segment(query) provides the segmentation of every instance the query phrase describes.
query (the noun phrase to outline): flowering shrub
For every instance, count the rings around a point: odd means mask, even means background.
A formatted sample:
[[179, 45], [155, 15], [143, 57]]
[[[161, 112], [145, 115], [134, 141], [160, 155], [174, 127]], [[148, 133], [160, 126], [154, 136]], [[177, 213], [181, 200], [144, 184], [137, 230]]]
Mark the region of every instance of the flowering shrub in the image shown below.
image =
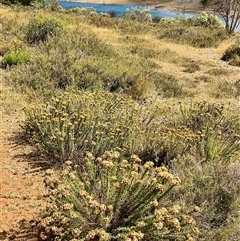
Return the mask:
[[141, 161], [136, 155], [132, 155], [128, 160], [119, 158], [120, 153], [116, 151], [106, 151], [101, 157], [95, 158], [90, 152], [86, 152], [85, 157], [80, 160], [79, 165], [71, 166], [71, 162], [67, 162], [66, 169], [60, 174], [50, 170], [47, 171], [45, 181], [47, 189], [46, 197], [48, 197], [49, 203], [43, 216], [38, 223], [39, 233], [39, 240], [86, 240], [90, 241], [99, 240], [124, 240], [128, 241], [147, 240], [194, 240], [198, 233], [194, 219], [190, 216], [183, 213], [179, 205], [174, 205], [170, 207], [166, 207], [163, 200], [172, 188], [180, 184], [180, 179], [168, 172], [167, 168], [163, 167], [153, 168], [154, 162], [147, 162], [142, 166]]
[[149, 14], [149, 9], [144, 9], [142, 10], [136, 7], [133, 7], [132, 9], [127, 12], [123, 15], [123, 18], [126, 19], [136, 20], [140, 22], [151, 22], [152, 20], [150, 12]]
[[137, 136], [141, 129], [141, 121], [138, 117], [139, 113], [133, 101], [114, 94], [101, 92], [95, 93], [79, 91], [75, 93], [67, 92], [60, 95], [45, 104], [37, 106], [30, 106], [24, 110], [27, 118], [24, 127], [27, 134], [38, 146], [43, 154], [50, 158], [61, 162], [77, 156], [81, 153], [87, 150], [91, 151], [96, 155], [102, 154], [105, 150], [117, 147], [123, 148], [126, 147], [130, 150], [134, 147], [134, 143], [137, 142]]
[[228, 160], [235, 154], [239, 151], [240, 145], [240, 124], [238, 114], [227, 117], [224, 112], [227, 107], [223, 105], [211, 104], [206, 103], [208, 102], [203, 102], [199, 103], [196, 103], [189, 109], [181, 107], [181, 114], [182, 114], [180, 122], [200, 137], [196, 143], [201, 158], [205, 160], [211, 160], [215, 159], [220, 160]]
[[159, 121], [156, 117], [159, 109], [153, 110], [149, 109], [142, 110], [130, 99], [119, 95], [103, 92], [92, 93], [90, 92], [79, 91], [74, 93], [70, 92], [66, 92], [54, 97], [51, 101], [39, 106], [30, 106], [25, 109], [26, 117], [26, 121], [23, 127], [26, 133], [27, 138], [33, 141], [37, 146], [41, 152], [48, 160], [61, 163], [69, 159], [73, 161], [77, 159], [84, 151], [89, 150], [96, 156], [101, 155], [104, 151], [118, 147], [122, 149], [124, 153], [136, 153], [144, 160], [150, 160], [155, 162], [155, 164], [166, 163], [177, 156], [185, 153], [190, 150], [198, 138], [192, 131], [187, 129], [170, 127], [163, 125], [159, 125]]
[[92, 7], [88, 7], [84, 8], [85, 7], [80, 8], [78, 7], [74, 7], [76, 8], [72, 8], [65, 11], [68, 13], [76, 13], [80, 15], [91, 16], [93, 14], [97, 14], [96, 10]]
[[191, 21], [194, 26], [201, 26], [211, 28], [223, 28], [223, 25], [220, 19], [216, 15], [205, 13], [207, 12], [201, 12], [201, 13], [194, 17], [190, 18], [190, 23]]

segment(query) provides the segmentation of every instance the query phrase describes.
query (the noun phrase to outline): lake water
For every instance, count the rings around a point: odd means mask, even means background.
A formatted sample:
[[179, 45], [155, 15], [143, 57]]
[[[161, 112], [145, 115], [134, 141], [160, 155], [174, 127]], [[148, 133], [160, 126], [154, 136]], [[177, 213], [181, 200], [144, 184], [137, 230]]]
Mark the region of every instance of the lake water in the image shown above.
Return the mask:
[[[82, 8], [80, 7], [88, 8], [86, 7], [91, 7], [95, 9], [97, 13], [107, 13], [111, 11], [113, 11], [118, 15], [116, 16], [120, 17], [129, 10], [130, 10], [134, 7], [137, 7], [141, 9], [149, 8], [150, 10], [149, 11], [152, 17], [152, 18], [157, 16], [161, 18], [168, 18], [166, 17], [173, 18], [180, 17], [185, 18], [189, 18], [194, 16], [194, 14], [177, 12], [166, 11], [151, 9], [153, 6], [146, 4], [140, 4], [142, 5], [136, 4], [102, 4], [82, 2], [81, 2], [60, 1], [60, 5], [65, 9], [69, 9], [77, 7]], [[239, 26], [236, 31], [239, 32], [240, 30], [240, 26]], [[219, 17], [222, 22], [224, 23], [223, 18]]]
[[[147, 8], [151, 8], [151, 6], [146, 4], [141, 5], [137, 4], [106, 4], [86, 3], [78, 2], [60, 1], [60, 5], [65, 9], [69, 9], [77, 7], [82, 7], [86, 8], [87, 7], [91, 7], [95, 9], [97, 13], [107, 13], [111, 11], [113, 11], [120, 17], [129, 10], [130, 10], [134, 7], [137, 7], [143, 9]], [[186, 18], [194, 16], [193, 14], [187, 13], [179, 13], [167, 11], [165, 11], [150, 9], [150, 13], [152, 17], [153, 17], [157, 16], [162, 18], [167, 17], [175, 18], [178, 17], [182, 17]]]

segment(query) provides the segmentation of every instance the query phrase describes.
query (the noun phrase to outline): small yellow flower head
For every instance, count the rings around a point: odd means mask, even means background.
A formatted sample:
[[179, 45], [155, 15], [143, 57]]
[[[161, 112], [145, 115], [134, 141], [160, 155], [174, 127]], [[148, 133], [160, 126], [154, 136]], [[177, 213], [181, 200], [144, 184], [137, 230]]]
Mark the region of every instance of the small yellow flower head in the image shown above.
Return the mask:
[[167, 223], [173, 227], [177, 232], [179, 232], [181, 228], [179, 220], [177, 218], [169, 217], [167, 218], [166, 219]]
[[187, 235], [186, 240], [184, 241], [195, 241], [195, 238], [191, 237], [193, 236]]
[[192, 231], [195, 235], [199, 235], [200, 232], [198, 228], [197, 227], [193, 227], [192, 230]]
[[68, 211], [72, 209], [73, 208], [73, 204], [69, 203], [67, 203], [62, 206], [63, 211]]
[[166, 216], [168, 215], [168, 212], [166, 208], [162, 208], [160, 209], [156, 209], [154, 213], [157, 221], [162, 221], [165, 217]]
[[121, 182], [121, 184], [126, 185], [128, 185], [130, 183], [129, 180], [130, 179], [124, 178], [123, 178]]
[[105, 151], [103, 155], [102, 156], [103, 159], [107, 159], [112, 157], [112, 155], [110, 151]]
[[102, 165], [104, 169], [108, 169], [108, 170], [112, 169], [112, 168], [114, 165], [112, 161], [104, 161], [106, 160], [102, 161], [101, 165]]
[[76, 179], [76, 177], [74, 173], [72, 172], [70, 172], [68, 176], [70, 177], [68, 178], [72, 180]]
[[159, 191], [159, 192], [163, 192], [164, 190], [164, 185], [157, 183], [155, 189]]
[[168, 181], [172, 179], [173, 178], [172, 174], [171, 174], [167, 171], [162, 171], [158, 169], [156, 169], [156, 177], [161, 178]]
[[148, 170], [152, 168], [154, 165], [154, 163], [152, 162], [147, 162], [144, 164], [144, 168]]
[[112, 212], [113, 210], [113, 206], [112, 205], [108, 205], [106, 208], [107, 213], [108, 212]]
[[174, 215], [179, 213], [181, 209], [182, 208], [178, 205], [174, 205], [170, 210], [170, 213]]
[[100, 206], [99, 204], [99, 210], [103, 212], [105, 212], [107, 207], [106, 206], [105, 204], [101, 204]]
[[133, 171], [132, 170], [131, 175], [133, 178], [137, 178], [139, 174], [137, 173], [139, 172]]
[[112, 153], [112, 157], [113, 159], [117, 159], [120, 155], [121, 154], [117, 151], [113, 151]]
[[136, 226], [139, 227], [143, 227], [147, 224], [143, 221], [139, 221], [139, 223], [138, 221]]
[[97, 143], [93, 141], [91, 143], [92, 146], [96, 146]]
[[175, 176], [174, 178], [173, 176], [173, 178], [169, 180], [169, 184], [175, 186], [177, 186], [181, 184], [181, 182], [180, 178]]
[[133, 154], [132, 156], [131, 154], [130, 161], [136, 163], [141, 163], [141, 160], [137, 155]]
[[75, 237], [73, 238], [78, 238], [81, 233], [81, 230], [77, 228], [76, 228], [72, 230], [72, 235]]
[[50, 175], [54, 174], [54, 171], [52, 169], [48, 169], [45, 173], [46, 175]]
[[79, 216], [75, 213], [73, 212], [70, 213], [70, 218], [74, 220], [75, 219]]
[[158, 206], [158, 202], [155, 198], [154, 200], [150, 202], [150, 205], [153, 207], [157, 207]]
[[71, 161], [67, 161], [64, 163], [68, 166], [71, 166], [72, 164], [72, 162]]
[[127, 160], [122, 160], [120, 164], [120, 168], [123, 169], [128, 169], [130, 166]]
[[112, 176], [108, 179], [110, 179], [110, 181], [116, 181], [117, 179], [117, 177], [116, 176]]
[[96, 158], [96, 162], [101, 163], [103, 159], [101, 157], [97, 157], [99, 158]]
[[[92, 153], [90, 152], [86, 152], [85, 155], [86, 158], [90, 161], [94, 160], [94, 157]], [[87, 141], [88, 142], [86, 139], [84, 142]]]
[[151, 183], [157, 183], [157, 179], [156, 178], [152, 178], [151, 181]]
[[109, 224], [110, 218], [109, 217], [105, 217], [102, 219], [105, 224]]
[[138, 241], [142, 239], [143, 239], [144, 235], [142, 232], [138, 231], [134, 231], [130, 232], [125, 238], [124, 241]]
[[120, 183], [119, 182], [115, 182], [114, 185], [114, 186], [116, 189], [120, 188]]
[[191, 217], [187, 215], [182, 215], [182, 218], [185, 223], [191, 225], [191, 226], [195, 226], [196, 225], [196, 221]]
[[85, 241], [91, 241], [96, 240], [107, 241], [109, 238], [109, 233], [108, 233], [103, 229], [94, 229], [96, 230], [91, 230], [87, 235], [85, 238]]
[[168, 172], [168, 169], [164, 166], [160, 166], [162, 167], [158, 167], [158, 170], [161, 172]]
[[201, 211], [200, 207], [196, 206], [195, 205], [194, 210], [195, 212], [200, 213]]
[[157, 230], [161, 230], [162, 229], [164, 225], [163, 222], [159, 221], [161, 222], [154, 222], [153, 224]]

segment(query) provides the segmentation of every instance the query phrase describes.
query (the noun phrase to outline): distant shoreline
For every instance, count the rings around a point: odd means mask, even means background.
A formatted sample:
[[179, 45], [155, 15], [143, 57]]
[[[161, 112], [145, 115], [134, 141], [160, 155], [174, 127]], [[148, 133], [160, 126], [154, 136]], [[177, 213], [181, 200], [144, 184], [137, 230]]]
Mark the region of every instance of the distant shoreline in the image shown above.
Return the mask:
[[202, 11], [212, 12], [211, 11], [211, 9], [204, 9], [198, 0], [190, 0], [192, 1], [186, 0], [174, 0], [168, 3], [159, 3], [152, 1], [140, 2], [138, 3], [136, 2], [116, 0], [73, 0], [68, 2], [78, 2], [87, 3], [106, 4], [146, 4], [153, 7], [153, 9], [161, 11], [179, 12], [190, 13], [198, 13]]

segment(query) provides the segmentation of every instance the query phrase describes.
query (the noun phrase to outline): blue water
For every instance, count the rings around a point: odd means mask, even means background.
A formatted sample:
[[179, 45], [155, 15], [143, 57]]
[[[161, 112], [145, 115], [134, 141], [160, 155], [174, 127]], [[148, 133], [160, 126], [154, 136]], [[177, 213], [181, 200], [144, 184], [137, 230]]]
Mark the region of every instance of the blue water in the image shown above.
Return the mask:
[[[95, 9], [97, 13], [107, 13], [111, 11], [114, 11], [119, 17], [121, 16], [129, 10], [130, 10], [134, 7], [137, 7], [143, 9], [150, 7], [149, 5], [145, 4], [141, 5], [137, 4], [102, 4], [90, 3], [74, 2], [64, 1], [60, 1], [60, 5], [65, 9], [69, 9], [77, 7], [82, 8], [80, 7], [88, 8], [86, 7], [91, 7]], [[149, 11], [152, 17], [153, 17], [157, 16], [162, 18], [167, 17], [175, 18], [178, 17], [182, 17], [186, 18], [194, 16], [193, 14], [185, 13], [179, 13], [167, 11], [154, 10], [152, 9]]]
[[[65, 9], [69, 9], [77, 7], [82, 8], [80, 7], [88, 8], [90, 7], [95, 9], [97, 13], [107, 13], [111, 11], [113, 11], [118, 15], [116, 16], [120, 17], [129, 10], [130, 10], [134, 7], [137, 7], [141, 9], [150, 8], [149, 12], [151, 13], [152, 18], [157, 16], [161, 18], [168, 18], [166, 17], [173, 18], [180, 17], [185, 18], [189, 18], [194, 16], [194, 14], [188, 13], [175, 12], [158, 10], [151, 9], [151, 6], [147, 4], [141, 4], [143, 5], [135, 4], [105, 4], [89, 3], [64, 1], [60, 1], [60, 5]], [[223, 24], [224, 26], [224, 20], [220, 17], [219, 17]], [[239, 32], [240, 30], [240, 26], [239, 26], [236, 31]]]

